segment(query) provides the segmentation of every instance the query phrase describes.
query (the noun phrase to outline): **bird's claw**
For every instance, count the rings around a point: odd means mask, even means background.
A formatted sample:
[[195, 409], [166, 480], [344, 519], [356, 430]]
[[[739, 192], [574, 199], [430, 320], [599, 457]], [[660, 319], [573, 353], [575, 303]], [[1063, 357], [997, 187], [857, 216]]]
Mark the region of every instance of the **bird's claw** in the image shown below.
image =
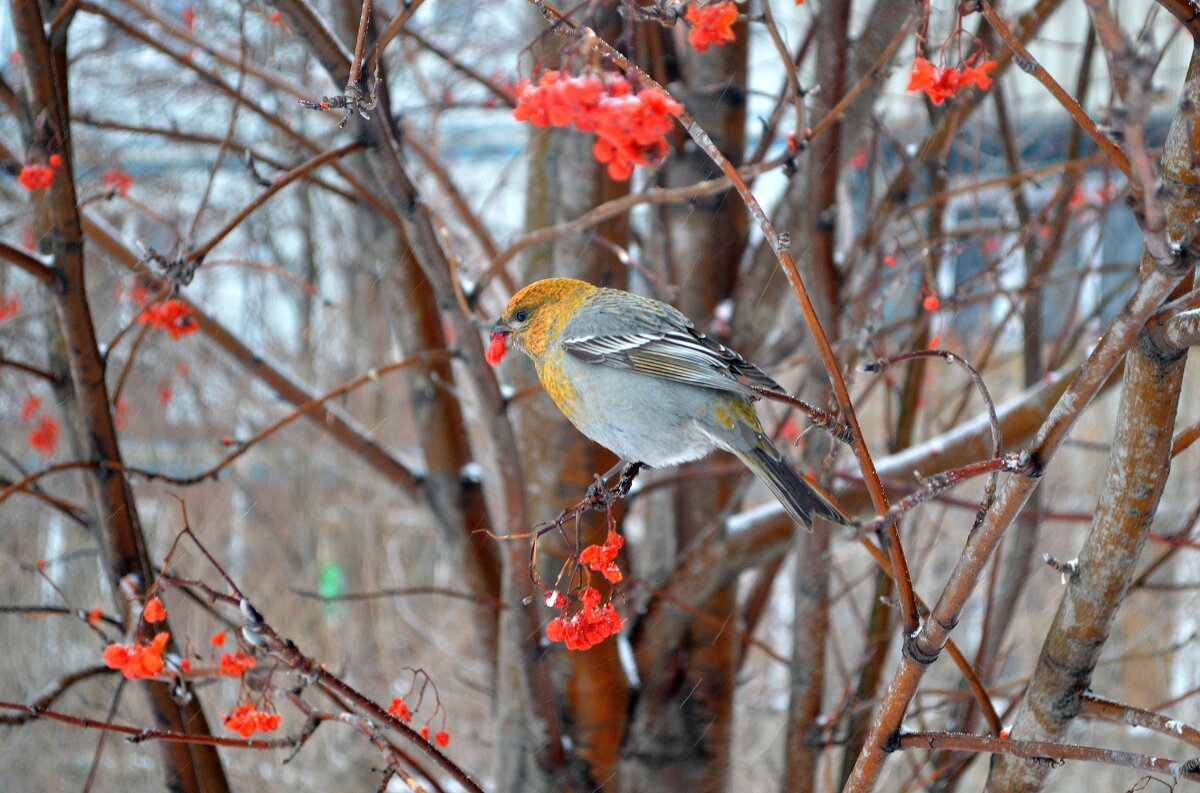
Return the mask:
[[607, 511], [617, 501], [627, 495], [637, 475], [643, 466], [641, 463], [634, 462], [624, 466], [612, 488], [606, 481], [608, 474], [604, 475], [596, 474], [594, 483], [589, 486], [586, 496], [585, 503], [592, 509], [599, 511]]
[[594, 481], [589, 487], [586, 493], [585, 502], [591, 509], [602, 510], [607, 509], [615, 499], [613, 492], [607, 485], [603, 478], [600, 474], [594, 474]]

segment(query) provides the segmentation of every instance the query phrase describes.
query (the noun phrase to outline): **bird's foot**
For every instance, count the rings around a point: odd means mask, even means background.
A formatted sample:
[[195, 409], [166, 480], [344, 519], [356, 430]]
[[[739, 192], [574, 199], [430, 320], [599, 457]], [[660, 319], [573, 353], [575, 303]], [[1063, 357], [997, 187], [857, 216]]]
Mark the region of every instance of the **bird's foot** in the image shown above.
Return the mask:
[[[602, 475], [595, 475], [595, 480], [587, 492], [585, 502], [593, 509], [606, 511], [617, 501], [626, 496], [643, 464], [636, 462], [625, 464], [619, 464]], [[610, 488], [608, 481], [619, 468], [621, 469], [616, 482]]]
[[619, 497], [623, 497], [628, 494], [636, 477], [645, 466], [639, 462], [631, 462], [625, 466], [621, 473], [616, 485], [615, 490]]

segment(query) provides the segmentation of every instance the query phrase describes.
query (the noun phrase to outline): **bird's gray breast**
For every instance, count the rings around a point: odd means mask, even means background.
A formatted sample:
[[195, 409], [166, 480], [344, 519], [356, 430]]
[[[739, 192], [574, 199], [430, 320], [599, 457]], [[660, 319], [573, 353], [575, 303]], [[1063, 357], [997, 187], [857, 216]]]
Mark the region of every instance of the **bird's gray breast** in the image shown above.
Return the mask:
[[715, 444], [697, 425], [697, 419], [707, 415], [713, 395], [709, 390], [639, 373], [576, 359], [567, 354], [562, 361], [563, 374], [572, 382], [577, 406], [571, 419], [580, 431], [624, 459], [658, 467], [698, 459], [713, 450]]

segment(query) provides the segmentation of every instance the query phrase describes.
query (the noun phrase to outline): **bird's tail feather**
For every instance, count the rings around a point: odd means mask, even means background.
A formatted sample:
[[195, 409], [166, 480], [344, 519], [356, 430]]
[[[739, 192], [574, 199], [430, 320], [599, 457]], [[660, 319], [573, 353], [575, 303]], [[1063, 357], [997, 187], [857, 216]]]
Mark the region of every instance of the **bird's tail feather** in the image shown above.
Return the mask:
[[851, 521], [822, 490], [805, 479], [773, 448], [760, 446], [747, 451], [734, 450], [737, 455], [773, 493], [796, 522], [811, 532], [813, 515], [817, 515], [838, 524], [850, 525]]

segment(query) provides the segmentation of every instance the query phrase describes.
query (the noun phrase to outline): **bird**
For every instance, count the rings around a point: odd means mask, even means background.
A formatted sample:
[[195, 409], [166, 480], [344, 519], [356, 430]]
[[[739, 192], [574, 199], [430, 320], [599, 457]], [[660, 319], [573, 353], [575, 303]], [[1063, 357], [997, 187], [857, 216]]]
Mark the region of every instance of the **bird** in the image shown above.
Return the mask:
[[659, 468], [699, 459], [718, 449], [731, 452], [772, 492], [796, 523], [811, 531], [814, 515], [846, 526], [852, 522], [825, 493], [802, 477], [785, 459], [764, 432], [753, 403], [762, 396], [751, 386], [785, 394], [778, 382], [737, 353], [700, 332], [682, 312], [664, 302], [615, 288], [599, 287], [575, 278], [555, 277], [532, 282], [514, 294], [493, 327], [486, 359], [495, 366], [511, 346], [529, 356], [545, 391], [569, 421], [586, 436], [630, 463]]

